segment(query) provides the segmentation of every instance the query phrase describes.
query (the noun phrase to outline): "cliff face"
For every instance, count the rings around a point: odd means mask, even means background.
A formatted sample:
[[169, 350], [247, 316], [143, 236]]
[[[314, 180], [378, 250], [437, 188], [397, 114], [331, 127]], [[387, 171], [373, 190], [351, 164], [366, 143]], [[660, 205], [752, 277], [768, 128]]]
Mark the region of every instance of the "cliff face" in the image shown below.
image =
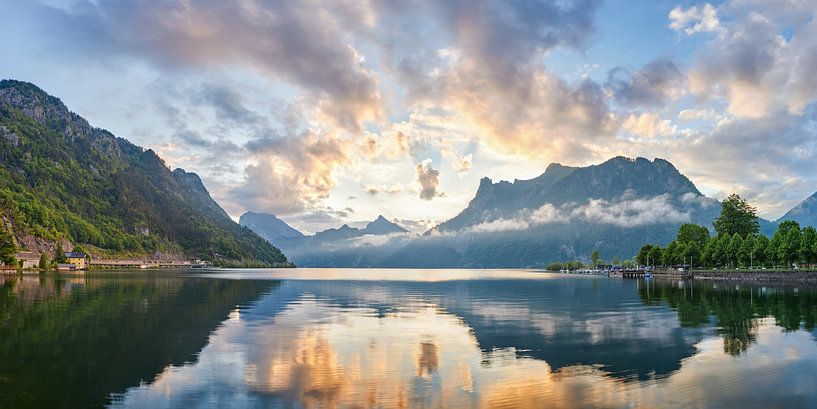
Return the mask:
[[197, 175], [178, 169], [171, 171], [152, 150], [145, 150], [104, 130], [91, 127], [86, 120], [69, 111], [62, 102], [31, 84], [7, 80], [0, 83], [0, 200], [2, 217], [8, 221], [22, 247], [40, 250], [52, 247], [57, 240], [67, 244], [83, 244], [94, 252], [108, 255], [129, 254], [204, 258], [229, 264], [285, 265], [288, 261], [281, 252], [249, 230], [233, 222], [222, 208], [213, 200]]

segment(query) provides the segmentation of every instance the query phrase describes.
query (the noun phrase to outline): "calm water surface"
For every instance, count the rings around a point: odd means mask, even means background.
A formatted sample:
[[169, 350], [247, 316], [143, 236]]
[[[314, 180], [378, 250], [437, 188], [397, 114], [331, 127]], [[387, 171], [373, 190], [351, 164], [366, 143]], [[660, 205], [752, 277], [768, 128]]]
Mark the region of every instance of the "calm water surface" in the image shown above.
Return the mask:
[[93, 273], [64, 277], [44, 276], [0, 277], [0, 408], [53, 407], [213, 408], [391, 407], [570, 408], [574, 407], [639, 408], [817, 408], [817, 290], [800, 287], [766, 287], [729, 283], [644, 281], [558, 275], [521, 271], [419, 270], [298, 270], [227, 271], [197, 274], [174, 272], [130, 273]]

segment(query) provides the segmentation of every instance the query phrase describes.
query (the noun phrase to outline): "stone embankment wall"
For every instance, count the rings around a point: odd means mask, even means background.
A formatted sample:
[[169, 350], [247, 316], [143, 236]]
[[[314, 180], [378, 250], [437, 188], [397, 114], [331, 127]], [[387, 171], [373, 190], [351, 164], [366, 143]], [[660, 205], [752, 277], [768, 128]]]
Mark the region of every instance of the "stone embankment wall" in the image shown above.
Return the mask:
[[[695, 279], [716, 280], [755, 281], [769, 281], [773, 282], [792, 281], [802, 281], [817, 282], [817, 271], [793, 270], [693, 270], [690, 275]], [[668, 271], [654, 271], [655, 276], [665, 277], [682, 278], [682, 273], [674, 270]], [[685, 274], [689, 276], [690, 272]]]

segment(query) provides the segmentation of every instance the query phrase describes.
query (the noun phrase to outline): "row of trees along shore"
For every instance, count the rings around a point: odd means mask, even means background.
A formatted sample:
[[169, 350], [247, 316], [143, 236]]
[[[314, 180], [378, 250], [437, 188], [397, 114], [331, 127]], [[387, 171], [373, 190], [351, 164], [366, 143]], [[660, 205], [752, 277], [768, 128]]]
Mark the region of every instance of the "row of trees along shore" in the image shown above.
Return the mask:
[[775, 233], [771, 239], [760, 233], [756, 209], [739, 196], [734, 193], [723, 202], [720, 216], [713, 223], [715, 235], [710, 237], [710, 231], [704, 226], [689, 223], [680, 226], [676, 238], [665, 247], [653, 244], [646, 244], [640, 249], [635, 260], [638, 264], [656, 266], [687, 266], [709, 268], [772, 268], [813, 267], [817, 262], [817, 230], [810, 226], [802, 228], [796, 221], [784, 221], [779, 224]]

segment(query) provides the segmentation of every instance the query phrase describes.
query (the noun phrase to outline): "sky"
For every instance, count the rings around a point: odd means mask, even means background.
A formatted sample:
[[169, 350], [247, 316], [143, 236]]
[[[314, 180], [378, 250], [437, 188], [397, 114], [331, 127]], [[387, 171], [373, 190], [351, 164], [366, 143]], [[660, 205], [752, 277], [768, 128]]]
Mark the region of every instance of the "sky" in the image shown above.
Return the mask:
[[273, 213], [307, 234], [343, 224], [358, 225], [381, 214], [419, 232], [458, 214], [473, 196], [482, 177], [509, 181], [539, 176], [552, 161], [575, 166], [595, 165], [617, 155], [668, 159], [705, 194], [720, 199], [735, 191], [758, 207], [760, 215], [774, 220], [817, 189], [817, 0], [729, 0], [712, 2], [637, 0], [323, 0], [0, 0], [0, 77], [33, 82], [95, 125], [157, 152], [169, 166], [198, 173], [211, 194], [234, 219], [246, 211]]

